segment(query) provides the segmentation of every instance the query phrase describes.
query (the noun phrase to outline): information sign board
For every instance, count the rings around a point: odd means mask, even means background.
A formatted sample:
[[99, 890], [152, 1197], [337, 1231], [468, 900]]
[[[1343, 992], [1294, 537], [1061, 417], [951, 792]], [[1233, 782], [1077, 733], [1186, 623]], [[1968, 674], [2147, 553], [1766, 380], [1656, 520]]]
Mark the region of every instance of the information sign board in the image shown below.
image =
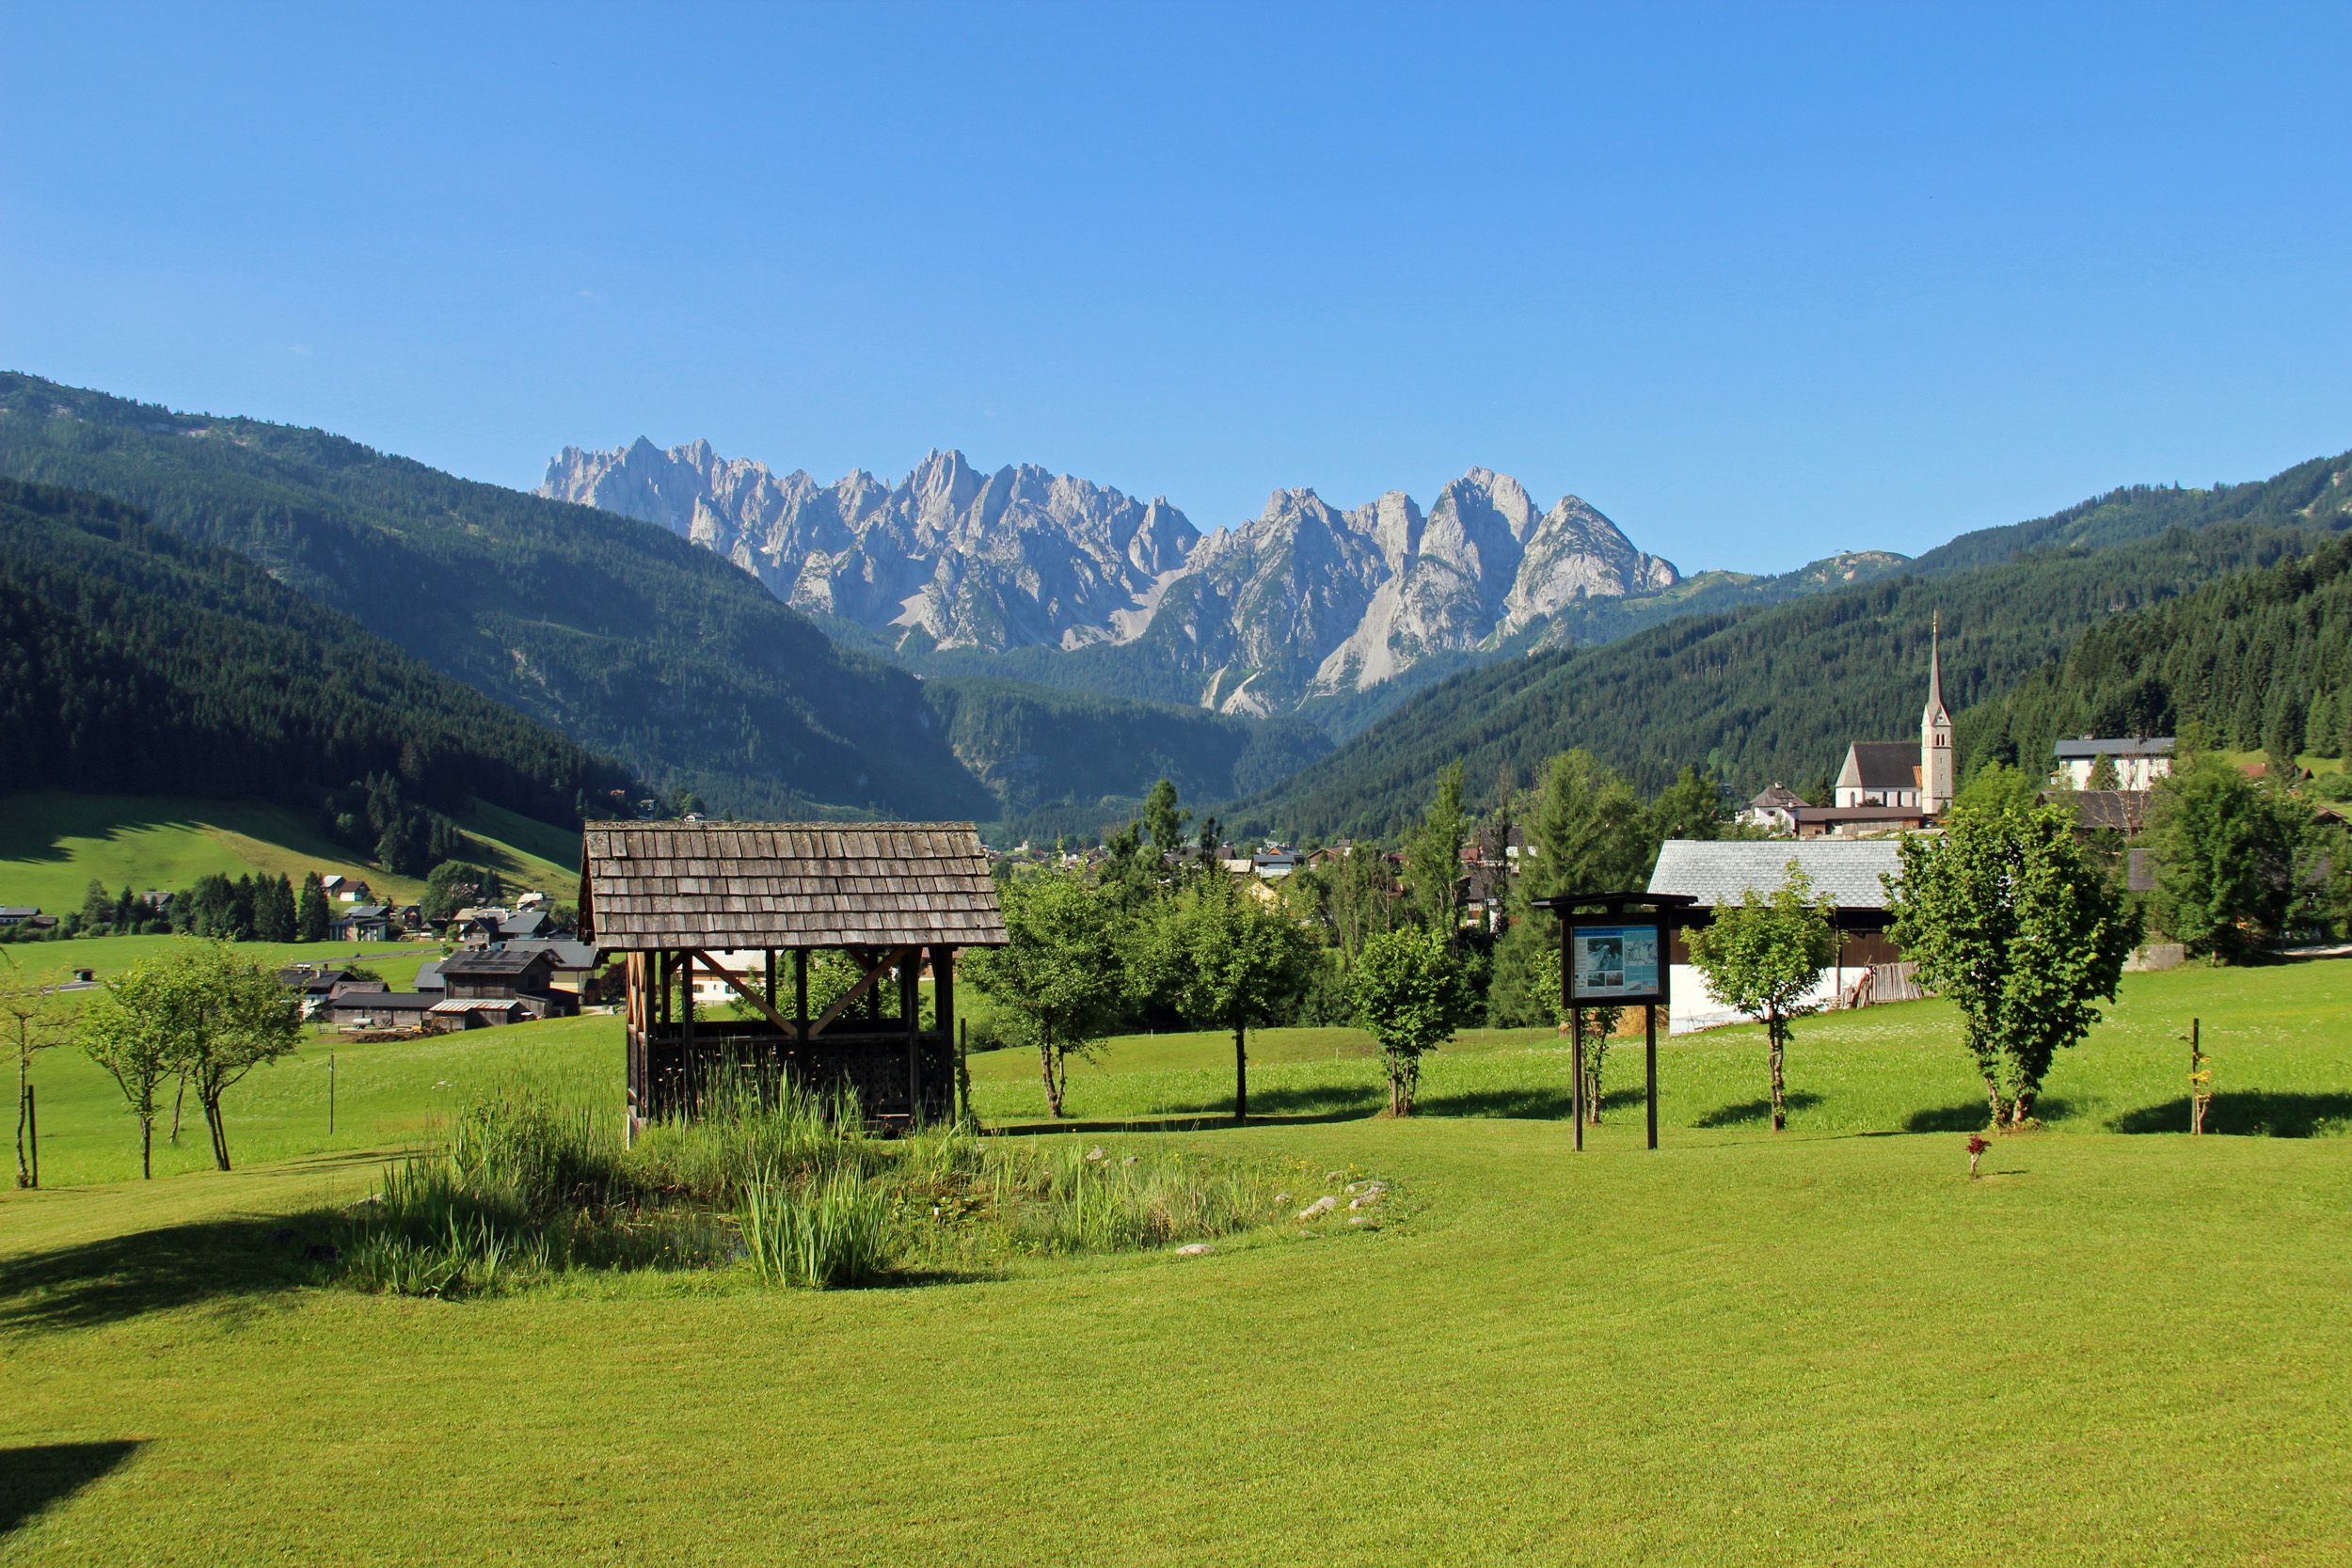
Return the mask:
[[1567, 927], [1567, 1001], [1570, 1006], [1657, 1003], [1666, 1001], [1664, 923], [1653, 921], [1605, 924], [1577, 924]]

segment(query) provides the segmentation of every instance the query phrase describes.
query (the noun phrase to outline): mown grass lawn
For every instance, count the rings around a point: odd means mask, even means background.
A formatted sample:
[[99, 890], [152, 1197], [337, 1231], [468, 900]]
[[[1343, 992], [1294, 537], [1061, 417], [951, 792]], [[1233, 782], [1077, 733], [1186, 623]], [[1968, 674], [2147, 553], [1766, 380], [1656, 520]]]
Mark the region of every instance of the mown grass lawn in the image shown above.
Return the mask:
[[[1291, 1091], [1295, 1119], [1234, 1130], [1201, 1118], [1230, 1088], [1230, 1041], [1123, 1040], [1072, 1083], [1075, 1117], [1190, 1126], [1081, 1134], [1109, 1146], [1163, 1138], [1391, 1178], [1399, 1202], [1376, 1229], [1303, 1239], [1279, 1228], [1189, 1259], [1161, 1254], [1009, 1262], [983, 1276], [824, 1294], [758, 1290], [740, 1273], [592, 1279], [467, 1305], [366, 1298], [319, 1287], [268, 1233], [280, 1216], [368, 1190], [374, 1162], [342, 1150], [242, 1170], [0, 1198], [0, 1529], [11, 1561], [1206, 1561], [2342, 1562], [2352, 1545], [2352, 1143], [2340, 1137], [2162, 1134], [2186, 1068], [2169, 1035], [2200, 1015], [2224, 1077], [2284, 1132], [2339, 1128], [2352, 963], [2131, 977], [2118, 1022], [2059, 1065], [2051, 1132], [1999, 1141], [1973, 1183], [1954, 1122], [1974, 1088], [1933, 1004], [1814, 1022], [1798, 1035], [1791, 1087], [1816, 1096], [1782, 1138], [1755, 1130], [1761, 1047], [1737, 1031], [1669, 1042], [1664, 1148], [1642, 1150], [1638, 1106], [1617, 1106], [1580, 1157], [1549, 1113], [1565, 1074], [1555, 1042], [1469, 1039], [1432, 1065], [1428, 1116], [1395, 1123], [1359, 1115], [1371, 1067], [1340, 1037], [1257, 1044], [1251, 1096]], [[613, 1073], [608, 1020], [464, 1036], [475, 1055], [383, 1066], [383, 1115], [430, 1117], [417, 1083], [488, 1083], [528, 1053], [552, 1072]], [[1030, 1125], [1033, 1065], [993, 1053], [974, 1062], [976, 1101], [997, 1122]], [[1612, 1090], [1638, 1084], [1638, 1041], [1613, 1058]]]

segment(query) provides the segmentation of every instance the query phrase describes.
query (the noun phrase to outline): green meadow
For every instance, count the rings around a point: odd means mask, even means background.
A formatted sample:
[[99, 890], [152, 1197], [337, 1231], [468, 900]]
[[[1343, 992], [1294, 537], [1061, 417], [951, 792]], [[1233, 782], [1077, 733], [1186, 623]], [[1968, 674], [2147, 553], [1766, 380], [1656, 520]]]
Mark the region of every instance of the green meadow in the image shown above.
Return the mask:
[[[1000, 1051], [971, 1058], [974, 1106], [1002, 1134], [1244, 1153], [1297, 1165], [1301, 1200], [1342, 1177], [1394, 1183], [1372, 1226], [1270, 1224], [1192, 1259], [1163, 1252], [1008, 1260], [976, 1272], [826, 1293], [760, 1287], [744, 1269], [569, 1277], [515, 1294], [457, 1303], [364, 1296], [326, 1285], [273, 1230], [373, 1191], [388, 1153], [430, 1138], [451, 1106], [527, 1072], [586, 1102], [617, 1101], [617, 1029], [600, 1017], [382, 1046], [337, 1045], [338, 1128], [326, 1135], [318, 1051], [260, 1074], [230, 1101], [230, 1134], [246, 1168], [126, 1182], [132, 1126], [87, 1068], [57, 1052], [41, 1065], [45, 1191], [0, 1196], [0, 1537], [11, 1562], [323, 1562], [399, 1560], [1165, 1562], [2343, 1562], [2352, 1540], [2352, 961], [2131, 975], [2111, 1021], [2058, 1063], [2042, 1132], [1998, 1139], [1972, 1181], [1963, 1143], [1982, 1117], [1948, 1008], [1929, 1002], [1805, 1021], [1790, 1052], [1791, 1131], [1761, 1132], [1762, 1041], [1747, 1028], [1661, 1040], [1662, 1148], [1642, 1148], [1640, 1039], [1613, 1043], [1604, 1125], [1570, 1150], [1565, 1042], [1538, 1035], [1466, 1036], [1431, 1061], [1421, 1117], [1375, 1118], [1377, 1067], [1351, 1031], [1274, 1031], [1251, 1040], [1252, 1126], [1230, 1125], [1231, 1040], [1209, 1034], [1120, 1038], [1071, 1075], [1072, 1132], [1045, 1125], [1035, 1060]], [[2221, 1074], [2208, 1138], [2183, 1136], [2190, 1018]]]
[[[0, 797], [0, 904], [37, 906], [53, 914], [80, 909], [91, 879], [109, 888], [182, 890], [207, 875], [285, 874], [296, 887], [310, 871], [359, 876], [380, 895], [410, 901], [421, 895], [423, 881], [381, 871], [351, 849], [325, 838], [294, 813], [269, 805], [45, 791]], [[479, 802], [459, 824], [481, 847], [484, 861], [512, 881], [568, 899], [578, 879], [578, 836]]]

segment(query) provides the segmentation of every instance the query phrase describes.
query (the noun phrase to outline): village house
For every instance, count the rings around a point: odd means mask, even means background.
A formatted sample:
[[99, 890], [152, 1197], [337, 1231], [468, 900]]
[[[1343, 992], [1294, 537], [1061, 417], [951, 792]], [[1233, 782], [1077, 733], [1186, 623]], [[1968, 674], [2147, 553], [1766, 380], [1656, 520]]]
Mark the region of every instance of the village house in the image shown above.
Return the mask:
[[0, 927], [12, 927], [31, 921], [41, 914], [40, 908], [33, 906], [0, 906]]
[[386, 907], [377, 905], [355, 905], [335, 914], [329, 919], [328, 929], [330, 939], [339, 942], [365, 942], [386, 940], [393, 934], [392, 922]]
[[2104, 757], [2113, 764], [2117, 775], [2114, 789], [2143, 794], [2153, 789], [2155, 780], [2170, 775], [2175, 738], [2171, 736], [2100, 737], [2088, 736], [2056, 742], [2052, 784], [2088, 791], [2099, 759]]
[[1797, 807], [1789, 812], [1796, 838], [1874, 836], [1926, 828], [1933, 821], [1933, 814], [1917, 806]]
[[[1838, 951], [1803, 1001], [1835, 1006], [1919, 995], [1886, 932], [1891, 920], [1886, 881], [1899, 874], [1899, 844], [1893, 839], [1857, 840], [1817, 838], [1798, 841], [1669, 841], [1662, 846], [1647, 892], [1693, 898], [1686, 918], [1694, 927], [1709, 923], [1716, 908], [1740, 904], [1750, 889], [1763, 898], [1785, 883], [1791, 860], [1811, 879], [1817, 895], [1835, 903]], [[1702, 974], [1691, 963], [1687, 931], [1677, 927], [1671, 937], [1670, 1032], [1677, 1035], [1747, 1020], [1708, 997]]]
[[1776, 781], [1738, 814], [1736, 819], [1740, 825], [1795, 836], [1797, 831], [1795, 812], [1808, 806], [1807, 801]]
[[580, 1009], [579, 996], [552, 986], [554, 959], [548, 952], [494, 951], [460, 953], [439, 963], [443, 997], [431, 1010], [433, 1016], [471, 1027], [487, 1022], [509, 1022], [520, 1018], [573, 1017]]
[[323, 1008], [327, 1022], [337, 1026], [380, 1029], [423, 1028], [435, 1004], [441, 1000], [437, 992], [392, 992], [382, 981], [338, 984]]

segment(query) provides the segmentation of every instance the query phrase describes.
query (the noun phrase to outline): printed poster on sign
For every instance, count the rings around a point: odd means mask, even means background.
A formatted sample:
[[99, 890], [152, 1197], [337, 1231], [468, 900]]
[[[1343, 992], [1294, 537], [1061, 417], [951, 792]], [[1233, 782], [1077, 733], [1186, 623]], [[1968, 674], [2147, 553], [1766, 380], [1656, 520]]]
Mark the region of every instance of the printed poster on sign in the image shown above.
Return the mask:
[[1574, 929], [1571, 942], [1570, 998], [1578, 1004], [1655, 1000], [1661, 995], [1660, 927], [1652, 925], [1607, 927], [1586, 927]]

